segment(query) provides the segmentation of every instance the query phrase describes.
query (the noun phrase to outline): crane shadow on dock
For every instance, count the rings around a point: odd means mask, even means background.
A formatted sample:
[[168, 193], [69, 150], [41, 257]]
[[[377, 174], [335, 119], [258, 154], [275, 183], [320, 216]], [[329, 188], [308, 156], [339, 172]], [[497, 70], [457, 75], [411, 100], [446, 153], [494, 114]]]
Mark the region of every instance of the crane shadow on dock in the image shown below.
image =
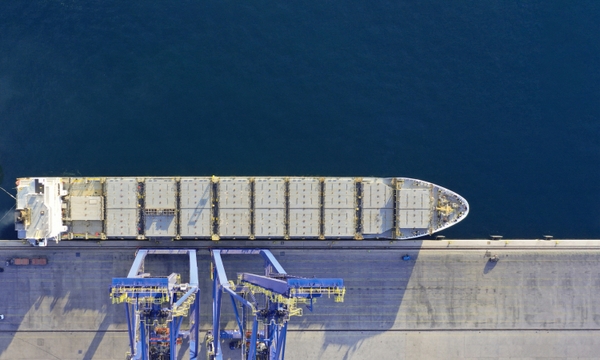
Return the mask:
[[[111, 340], [124, 328], [123, 320], [112, 307], [107, 289], [114, 274], [125, 274], [133, 259], [133, 255], [112, 252], [91, 250], [83, 252], [68, 248], [32, 248], [24, 247], [23, 250], [2, 250], [2, 257], [33, 257], [42, 256], [48, 259], [48, 264], [44, 266], [8, 266], [1, 275], [3, 284], [9, 291], [0, 292], [0, 300], [5, 308], [0, 310], [6, 317], [0, 324], [0, 331], [3, 335], [0, 348], [0, 359], [25, 358], [64, 358], [60, 352], [64, 348], [89, 358], [112, 358], [113, 351], [104, 349], [96, 355], [107, 332], [113, 332]], [[125, 342], [127, 336], [123, 333]]]
[[94, 359], [94, 357], [110, 325], [112, 324], [113, 320], [110, 316], [105, 316], [102, 322], [98, 328], [93, 339], [87, 349], [82, 359], [85, 360], [90, 360]]
[[[91, 248], [84, 251], [61, 247], [28, 251], [42, 252], [49, 258], [47, 267], [11, 267], [2, 274], [5, 286], [16, 290], [0, 293], [0, 301], [13, 309], [4, 321], [0, 323], [0, 359], [11, 359], [16, 354], [29, 354], [31, 358], [47, 358], [58, 346], [80, 354], [82, 359], [103, 358], [119, 358], [129, 349], [124, 306], [112, 304], [108, 295], [108, 288], [113, 277], [126, 276], [135, 256], [135, 251], [128, 249], [109, 251]], [[280, 249], [271, 251], [289, 274], [302, 277], [343, 278], [346, 289], [345, 302], [339, 303], [325, 297], [317, 301], [312, 312], [305, 308], [303, 316], [291, 318], [289, 327], [291, 348], [298, 336], [309, 339], [324, 351], [333, 347], [351, 354], [361, 347], [364, 341], [397, 327], [400, 309], [414, 276], [413, 272], [419, 260], [420, 241], [413, 241], [410, 249], [372, 247], [366, 242], [361, 242], [362, 248], [332, 248]], [[201, 337], [212, 323], [211, 304], [210, 251], [198, 251], [199, 284], [201, 291]], [[156, 275], [167, 275], [173, 272], [180, 273], [182, 279], [187, 279], [188, 271], [182, 259], [157, 255], [156, 259], [150, 258], [144, 271]], [[230, 277], [235, 280], [237, 271], [261, 273], [263, 263], [232, 257], [227, 268]], [[28, 247], [23, 252], [3, 253], [6, 257], [22, 254], [27, 257]], [[179, 354], [185, 353], [188, 349], [185, 343], [177, 350]], [[60, 359], [62, 353], [55, 353]]]
[[346, 289], [344, 303], [336, 303], [331, 299], [319, 299], [311, 312], [305, 309], [304, 314], [301, 318], [290, 321], [290, 343], [296, 336], [305, 339], [311, 338], [310, 342], [321, 347], [317, 357], [325, 356], [325, 352], [329, 347], [337, 348], [336, 352], [346, 352], [350, 354], [360, 347], [364, 340], [393, 329], [396, 325], [399, 311], [413, 275], [413, 270], [418, 261], [421, 241], [411, 241], [411, 249], [390, 248], [313, 250], [302, 253], [291, 253], [279, 258], [288, 272], [295, 275], [306, 275], [311, 274], [317, 277], [326, 277], [343, 278]]

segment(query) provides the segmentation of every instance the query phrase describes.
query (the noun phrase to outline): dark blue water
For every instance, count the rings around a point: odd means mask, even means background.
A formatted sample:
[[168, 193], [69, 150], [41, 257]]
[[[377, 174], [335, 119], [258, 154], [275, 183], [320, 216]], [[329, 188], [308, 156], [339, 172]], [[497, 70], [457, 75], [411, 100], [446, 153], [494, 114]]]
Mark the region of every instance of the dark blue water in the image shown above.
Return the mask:
[[[560, 238], [596, 238], [600, 236], [600, 25], [600, 1], [459, 2], [437, 1], [322, 2], [142, 1], [8, 1], [0, 5], [0, 164], [4, 173], [1, 186], [12, 189], [15, 177], [78, 175], [247, 175], [408, 176], [434, 182], [460, 193], [471, 203], [471, 213], [466, 220], [445, 233], [449, 237], [476, 238], [499, 232], [506, 237], [537, 237], [548, 233]], [[1, 221], [0, 238], [14, 238], [11, 214]], [[10, 197], [0, 192], [0, 217], [15, 203]]]

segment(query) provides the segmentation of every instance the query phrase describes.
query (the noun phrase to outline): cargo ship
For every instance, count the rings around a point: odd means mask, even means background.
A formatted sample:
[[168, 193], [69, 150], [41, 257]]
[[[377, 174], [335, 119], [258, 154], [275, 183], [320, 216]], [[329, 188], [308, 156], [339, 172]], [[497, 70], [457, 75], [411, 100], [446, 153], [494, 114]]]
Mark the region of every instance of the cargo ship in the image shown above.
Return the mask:
[[467, 201], [455, 192], [429, 182], [410, 178], [345, 177], [210, 177], [34, 177], [17, 179], [17, 201], [15, 213], [15, 228], [20, 239], [26, 239], [34, 246], [46, 246], [49, 241], [74, 240], [102, 240], [170, 238], [174, 240], [252, 240], [256, 239], [307, 240], [375, 240], [380, 239], [399, 240], [410, 239], [433, 234], [456, 224], [467, 216], [469, 209]]

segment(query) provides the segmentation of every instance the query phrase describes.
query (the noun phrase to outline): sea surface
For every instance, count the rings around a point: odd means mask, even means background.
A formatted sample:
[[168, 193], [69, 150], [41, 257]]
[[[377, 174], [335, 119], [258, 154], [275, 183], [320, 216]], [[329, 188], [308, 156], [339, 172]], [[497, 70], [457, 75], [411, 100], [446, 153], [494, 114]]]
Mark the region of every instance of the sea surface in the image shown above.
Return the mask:
[[[292, 175], [355, 176], [406, 176], [433, 182], [462, 194], [472, 206], [468, 219], [443, 233], [450, 238], [479, 238], [498, 233], [507, 238], [538, 238], [547, 233], [557, 238], [600, 238], [600, 1], [563, 1], [287, 1], [39, 1], [3, 1], [0, 10], [0, 185], [14, 195], [14, 178], [30, 176]], [[0, 191], [0, 219], [0, 239], [14, 239], [12, 198]]]

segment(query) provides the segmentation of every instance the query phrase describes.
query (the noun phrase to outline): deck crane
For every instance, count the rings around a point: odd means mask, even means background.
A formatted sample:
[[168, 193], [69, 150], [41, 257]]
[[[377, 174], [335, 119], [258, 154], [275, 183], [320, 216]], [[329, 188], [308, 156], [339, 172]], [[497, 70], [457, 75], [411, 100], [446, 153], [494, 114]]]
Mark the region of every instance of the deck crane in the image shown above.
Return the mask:
[[[176, 360], [177, 346], [185, 338], [189, 338], [189, 358], [193, 360], [197, 359], [198, 349], [199, 304], [200, 298], [198, 283], [198, 272], [196, 254], [196, 250], [184, 249], [139, 249], [128, 275], [126, 278], [113, 278], [110, 290], [110, 295], [113, 303], [124, 303], [127, 319], [130, 350], [126, 359], [145, 360]], [[165, 277], [152, 277], [144, 271], [144, 261], [147, 254], [188, 255], [190, 278], [189, 283], [181, 283], [179, 274], [173, 273]], [[181, 330], [184, 317], [189, 317], [189, 331]]]
[[[222, 249], [212, 251], [211, 275], [213, 282], [213, 329], [206, 334], [207, 360], [223, 360], [221, 340], [229, 340], [229, 349], [240, 349], [242, 360], [284, 360], [287, 326], [290, 316], [302, 316], [302, 309], [299, 305], [306, 304], [311, 311], [316, 298], [326, 295], [333, 296], [336, 302], [343, 302], [345, 291], [342, 279], [310, 278], [311, 279], [289, 276], [270, 251], [261, 249]], [[227, 254], [244, 255], [261, 255], [264, 260], [264, 275], [245, 273], [238, 274], [237, 285], [227, 279], [221, 255]], [[223, 293], [230, 295], [237, 324], [237, 330], [222, 330], [220, 326], [221, 320], [221, 301]]]

